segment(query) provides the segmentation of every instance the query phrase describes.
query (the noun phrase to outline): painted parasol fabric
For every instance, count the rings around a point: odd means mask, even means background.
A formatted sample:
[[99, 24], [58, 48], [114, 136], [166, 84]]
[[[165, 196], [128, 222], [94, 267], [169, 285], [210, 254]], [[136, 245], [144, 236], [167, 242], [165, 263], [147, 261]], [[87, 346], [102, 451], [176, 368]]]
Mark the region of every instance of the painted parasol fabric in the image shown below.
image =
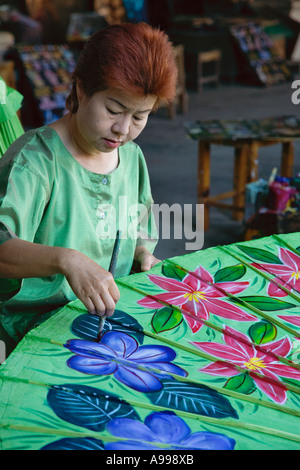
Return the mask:
[[0, 76], [0, 158], [1, 158], [10, 145], [20, 136], [24, 133], [24, 130], [17, 113], [21, 107], [23, 99], [23, 96], [16, 90], [7, 86], [4, 80]]
[[300, 233], [294, 233], [208, 249], [167, 260], [146, 273], [141, 273], [117, 280], [121, 295], [115, 314], [106, 321], [101, 341], [96, 343], [98, 319], [88, 314], [80, 301], [72, 302], [26, 336], [1, 367], [0, 416], [1, 449], [6, 450], [201, 450], [272, 450], [300, 448], [299, 418], [300, 414]]

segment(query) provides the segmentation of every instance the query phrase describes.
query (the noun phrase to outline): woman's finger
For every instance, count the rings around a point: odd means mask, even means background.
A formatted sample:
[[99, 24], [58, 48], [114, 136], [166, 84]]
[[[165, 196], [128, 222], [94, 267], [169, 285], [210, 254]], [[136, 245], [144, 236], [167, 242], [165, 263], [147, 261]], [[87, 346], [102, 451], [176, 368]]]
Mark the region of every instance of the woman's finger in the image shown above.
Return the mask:
[[110, 286], [109, 291], [111, 296], [115, 303], [116, 304], [120, 298], [120, 293], [117, 285], [115, 282]]
[[109, 291], [103, 291], [101, 294], [101, 299], [103, 303], [105, 309], [104, 312], [105, 316], [109, 317], [113, 315], [114, 311], [115, 311], [116, 303], [111, 295]]

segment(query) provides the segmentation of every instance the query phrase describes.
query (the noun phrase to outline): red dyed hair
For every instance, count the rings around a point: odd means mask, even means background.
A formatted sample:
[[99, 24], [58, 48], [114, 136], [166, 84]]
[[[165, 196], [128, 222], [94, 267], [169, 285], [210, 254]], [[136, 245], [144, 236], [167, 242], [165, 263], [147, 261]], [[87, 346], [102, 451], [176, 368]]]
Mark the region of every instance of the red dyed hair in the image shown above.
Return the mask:
[[73, 76], [73, 83], [71, 92], [67, 100], [67, 109], [72, 113], [76, 113], [78, 106], [76, 90], [77, 82], [88, 98], [97, 92], [110, 88], [114, 88], [140, 96], [152, 95], [157, 97], [156, 105], [160, 102], [170, 102], [174, 99], [178, 72], [174, 57], [172, 45], [165, 33], [144, 23], [133, 24], [129, 23], [110, 26], [95, 33], [87, 42], [79, 57]]

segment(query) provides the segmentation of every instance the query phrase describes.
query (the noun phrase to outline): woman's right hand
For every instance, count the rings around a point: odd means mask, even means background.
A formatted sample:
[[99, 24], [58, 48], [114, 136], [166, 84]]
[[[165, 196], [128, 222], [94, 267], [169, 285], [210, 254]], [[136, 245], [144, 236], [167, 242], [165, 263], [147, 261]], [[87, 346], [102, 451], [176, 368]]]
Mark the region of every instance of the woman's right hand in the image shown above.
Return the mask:
[[97, 263], [85, 255], [75, 250], [71, 250], [67, 249], [64, 254], [62, 265], [62, 271], [74, 293], [81, 301], [90, 313], [100, 316], [105, 316], [109, 317], [113, 315], [115, 308], [120, 296], [118, 288], [111, 273], [104, 269]]
[[63, 274], [66, 278], [75, 295], [80, 299], [90, 313], [102, 316], [111, 316], [114, 312], [118, 300], [120, 296], [118, 288], [111, 274], [91, 259], [80, 252], [73, 249], [58, 247], [46, 246], [26, 241], [13, 237], [0, 245], [0, 277], [15, 279], [29, 278], [34, 277], [45, 277], [58, 274]]

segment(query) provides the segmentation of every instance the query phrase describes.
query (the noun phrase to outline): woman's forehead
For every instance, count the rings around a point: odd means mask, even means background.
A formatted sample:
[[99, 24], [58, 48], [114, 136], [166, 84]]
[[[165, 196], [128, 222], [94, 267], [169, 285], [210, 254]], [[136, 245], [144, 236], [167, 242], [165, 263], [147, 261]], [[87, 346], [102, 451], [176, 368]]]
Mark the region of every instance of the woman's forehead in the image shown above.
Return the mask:
[[121, 91], [114, 89], [110, 88], [102, 92], [103, 97], [107, 100], [117, 105], [123, 109], [129, 111], [133, 111], [142, 113], [151, 111], [158, 97], [152, 95], [146, 96], [141, 96], [132, 94], [125, 91]]

